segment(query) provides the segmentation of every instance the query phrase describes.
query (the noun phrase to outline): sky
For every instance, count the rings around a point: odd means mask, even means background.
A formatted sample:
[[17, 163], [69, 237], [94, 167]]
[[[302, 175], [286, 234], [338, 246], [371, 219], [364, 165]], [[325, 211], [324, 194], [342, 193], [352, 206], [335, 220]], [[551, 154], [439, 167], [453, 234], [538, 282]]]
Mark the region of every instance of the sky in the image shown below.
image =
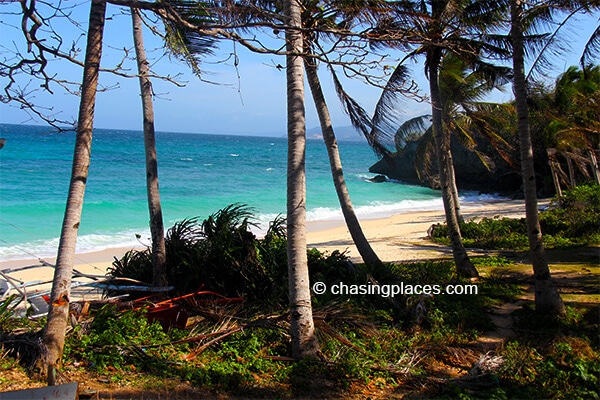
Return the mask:
[[[286, 108], [285, 69], [275, 67], [286, 63], [284, 57], [254, 54], [231, 42], [223, 41], [214, 55], [204, 58], [201, 65], [203, 78], [216, 84], [200, 81], [182, 61], [164, 55], [161, 39], [145, 28], [144, 35], [148, 55], [155, 71], [163, 75], [178, 76], [178, 81], [186, 84], [183, 88], [164, 81], [153, 80], [154, 94], [155, 126], [158, 131], [228, 134], [284, 136], [286, 131]], [[98, 93], [94, 125], [99, 128], [140, 130], [142, 118], [138, 79], [117, 77], [109, 73], [101, 73], [100, 84], [111, 89]], [[113, 68], [123, 57], [123, 48], [132, 49], [131, 18], [118, 7], [108, 5], [102, 67]], [[83, 54], [89, 2], [65, 0], [65, 9], [80, 26], [74, 26], [63, 18], [53, 21], [54, 29], [61, 33], [67, 44], [74, 42]], [[13, 11], [19, 12], [18, 4], [1, 2], [0, 7], [0, 24], [1, 58], [6, 57], [15, 46], [23, 49], [20, 33], [15, 27], [19, 24], [18, 15], [6, 15]], [[56, 87], [53, 95], [36, 92], [36, 104], [53, 109], [61, 119], [76, 120], [79, 98]], [[354, 79], [344, 79], [344, 87], [369, 112], [373, 111], [382, 90]], [[346, 126], [351, 124], [340, 106], [328, 75], [322, 70], [321, 78], [334, 126]], [[561, 70], [577, 62], [577, 49], [582, 47], [585, 39], [597, 24], [597, 16], [580, 23], [580, 32], [574, 35], [571, 44], [574, 54], [566, 54], [563, 62], [556, 60]], [[0, 103], [0, 123], [25, 123], [44, 124], [31, 118], [25, 112], [13, 106]], [[58, 76], [77, 82], [81, 80], [81, 68], [70, 65], [63, 60], [50, 60], [49, 69]], [[430, 105], [407, 100], [401, 104], [407, 118], [427, 113]], [[306, 87], [307, 129], [319, 125], [308, 87]], [[423, 66], [415, 63], [412, 67], [417, 83], [426, 89], [427, 83], [421, 72]], [[136, 69], [134, 60], [128, 58], [122, 66], [133, 73]], [[501, 94], [495, 94], [499, 100], [510, 100], [512, 96], [510, 89]], [[20, 82], [21, 87], [33, 88], [34, 84], [23, 78]], [[232, 53], [237, 53], [239, 62], [237, 69], [233, 64]], [[392, 55], [385, 62], [393, 66], [396, 55]]]

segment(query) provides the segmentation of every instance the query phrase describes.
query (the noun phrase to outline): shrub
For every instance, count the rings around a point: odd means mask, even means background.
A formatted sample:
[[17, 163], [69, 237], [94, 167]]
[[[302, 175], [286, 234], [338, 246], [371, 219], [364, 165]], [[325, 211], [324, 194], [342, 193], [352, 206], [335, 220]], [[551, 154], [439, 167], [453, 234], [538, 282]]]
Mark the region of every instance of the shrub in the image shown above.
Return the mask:
[[[167, 272], [167, 279], [170, 285], [174, 286], [177, 293], [187, 293], [203, 288], [231, 297], [262, 298], [270, 297], [274, 288], [273, 280], [261, 262], [259, 241], [249, 228], [253, 225], [250, 209], [244, 205], [234, 204], [218, 211], [200, 223], [197, 218], [187, 219], [177, 223], [168, 230], [166, 238]], [[109, 272], [112, 276], [133, 278], [146, 282], [152, 282], [152, 263], [149, 249], [129, 251], [121, 260], [115, 260]]]
[[600, 234], [600, 185], [582, 185], [564, 192], [561, 207], [548, 210], [540, 215], [540, 222], [543, 232], [553, 235], [559, 235], [568, 238], [576, 239], [581, 238], [587, 238], [595, 234]]
[[[588, 186], [584, 185], [565, 192], [561, 208], [552, 208], [540, 214], [540, 223], [546, 247], [551, 248], [566, 248], [585, 245], [595, 245], [600, 243], [600, 185]], [[461, 224], [461, 230], [464, 244], [469, 247], [523, 250], [528, 248], [527, 228], [525, 219], [497, 218], [484, 218], [478, 221], [471, 220]], [[435, 242], [449, 244], [447, 225], [437, 225], [431, 231], [431, 237]]]
[[[148, 321], [143, 312], [131, 310], [119, 313], [113, 305], [107, 305], [100, 309], [95, 316], [89, 328], [88, 332], [70, 335], [67, 338], [65, 348], [65, 357], [77, 360], [83, 361], [94, 369], [103, 370], [108, 367], [120, 369], [129, 364], [142, 364], [135, 358], [136, 351], [126, 351], [136, 346], [140, 347], [167, 342], [168, 336], [157, 322], [152, 323]], [[150, 356], [141, 360], [147, 362]], [[82, 330], [81, 325], [77, 329]]]
[[509, 394], [521, 398], [594, 399], [598, 398], [597, 388], [599, 383], [600, 365], [600, 357], [586, 342], [576, 338], [564, 337], [542, 350], [521, 345], [517, 342], [510, 342], [500, 354], [504, 357], [505, 361], [499, 373], [501, 386], [507, 386]]

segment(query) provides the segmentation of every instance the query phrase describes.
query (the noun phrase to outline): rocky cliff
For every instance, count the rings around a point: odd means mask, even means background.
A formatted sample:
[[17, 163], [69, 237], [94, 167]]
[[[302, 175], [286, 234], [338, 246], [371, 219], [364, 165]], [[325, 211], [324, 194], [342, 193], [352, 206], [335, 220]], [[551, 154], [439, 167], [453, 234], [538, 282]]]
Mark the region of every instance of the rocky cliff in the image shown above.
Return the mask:
[[[494, 156], [488, 143], [481, 142], [476, 145], [481, 154], [486, 154], [485, 158], [488, 168], [476, 153], [467, 149], [453, 139], [451, 146], [456, 175], [457, 183], [459, 190], [474, 190], [486, 193], [499, 193], [512, 195], [520, 191], [522, 183], [520, 175], [513, 169], [498, 154]], [[391, 163], [383, 159], [370, 167], [369, 172], [386, 175], [390, 178], [413, 184], [418, 184], [436, 189], [439, 188], [439, 178], [437, 174], [437, 164], [434, 160], [427, 173], [418, 174], [416, 161], [418, 142], [411, 142], [400, 151], [395, 153]]]

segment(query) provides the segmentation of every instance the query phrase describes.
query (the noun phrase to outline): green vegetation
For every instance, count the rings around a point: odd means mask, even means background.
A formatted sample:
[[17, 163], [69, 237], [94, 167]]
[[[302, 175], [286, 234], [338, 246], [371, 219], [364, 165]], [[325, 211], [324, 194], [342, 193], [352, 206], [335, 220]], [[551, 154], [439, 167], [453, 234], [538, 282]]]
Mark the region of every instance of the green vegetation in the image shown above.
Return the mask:
[[[544, 237], [544, 243], [547, 248], [568, 248], [600, 244], [600, 185], [583, 185], [564, 192], [560, 208], [556, 198], [549, 209], [540, 213], [540, 223]], [[528, 248], [528, 243], [525, 219], [497, 218], [484, 218], [480, 220], [472, 220], [461, 224], [461, 231], [465, 246], [488, 249], [503, 249], [524, 250]], [[432, 238], [437, 242], [446, 244], [450, 242], [447, 237], [447, 227], [439, 225], [433, 231]]]
[[[185, 330], [174, 328], [167, 331], [147, 318], [146, 312], [108, 304], [83, 317], [66, 336], [64, 374], [93, 374], [93, 380], [154, 390], [177, 387], [179, 381], [199, 390], [248, 396], [286, 398], [309, 393], [336, 396], [379, 393], [386, 398], [402, 393], [427, 398], [596, 398], [600, 368], [600, 327], [597, 304], [572, 302], [563, 318], [540, 318], [523, 299], [528, 293], [522, 279], [515, 278], [515, 264], [505, 257], [473, 257], [473, 261], [483, 277], [476, 281], [457, 277], [451, 260], [434, 260], [369, 267], [353, 264], [343, 252], [324, 254], [315, 249], [308, 250], [311, 280], [331, 285], [342, 282], [348, 285], [476, 285], [477, 294], [449, 295], [398, 294], [394, 297], [326, 293], [313, 296], [315, 326], [321, 346], [322, 359], [292, 362], [285, 280], [286, 221], [277, 219], [262, 240], [250, 233], [251, 214], [244, 206], [234, 205], [216, 213], [199, 225], [195, 220], [182, 221], [169, 230], [168, 247], [179, 264], [168, 276], [178, 292], [199, 285], [193, 280], [210, 282], [210, 289], [247, 297], [242, 305], [186, 304], [191, 317]], [[0, 359], [0, 371], [35, 372], [35, 343], [39, 343], [41, 325], [13, 317], [9, 300], [0, 303], [0, 337], [4, 350]], [[551, 211], [558, 222], [584, 237], [597, 208], [587, 207], [599, 193], [597, 187], [585, 187], [567, 194], [561, 211]], [[494, 310], [519, 302], [524, 304], [511, 314], [513, 338], [492, 354], [479, 338], [496, 327]], [[131, 252], [114, 264], [113, 273], [139, 279], [152, 273], [147, 251]], [[223, 280], [231, 278], [231, 285], [226, 290]]]

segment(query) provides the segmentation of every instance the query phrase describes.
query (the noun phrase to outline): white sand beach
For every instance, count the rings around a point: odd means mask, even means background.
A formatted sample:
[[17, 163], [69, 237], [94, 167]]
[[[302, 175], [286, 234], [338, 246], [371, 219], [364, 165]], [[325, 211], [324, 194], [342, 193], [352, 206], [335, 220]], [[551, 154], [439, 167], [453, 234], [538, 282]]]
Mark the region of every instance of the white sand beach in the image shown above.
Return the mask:
[[[432, 224], [444, 222], [444, 214], [442, 210], [436, 211], [418, 211], [408, 212], [381, 219], [370, 219], [361, 221], [362, 228], [375, 251], [383, 261], [394, 261], [413, 260], [451, 255], [450, 248], [434, 244], [426, 239], [428, 229]], [[352, 261], [361, 262], [359, 254], [352, 242], [350, 235], [343, 221], [317, 221], [308, 223], [307, 234], [307, 244], [309, 248], [316, 248], [330, 253], [335, 250], [346, 251]], [[499, 200], [463, 206], [462, 211], [465, 219], [488, 217], [523, 217], [525, 210], [523, 200]], [[120, 258], [129, 248], [112, 248], [101, 251], [88, 253], [80, 253], [76, 255], [75, 270], [85, 274], [104, 276], [111, 265], [114, 257]], [[47, 282], [52, 281], [53, 267], [42, 267], [10, 272], [11, 277], [24, 282], [38, 281]], [[33, 259], [0, 261], [0, 271], [32, 265], [41, 265], [39, 260]], [[55, 260], [47, 257], [44, 261], [53, 264]]]

